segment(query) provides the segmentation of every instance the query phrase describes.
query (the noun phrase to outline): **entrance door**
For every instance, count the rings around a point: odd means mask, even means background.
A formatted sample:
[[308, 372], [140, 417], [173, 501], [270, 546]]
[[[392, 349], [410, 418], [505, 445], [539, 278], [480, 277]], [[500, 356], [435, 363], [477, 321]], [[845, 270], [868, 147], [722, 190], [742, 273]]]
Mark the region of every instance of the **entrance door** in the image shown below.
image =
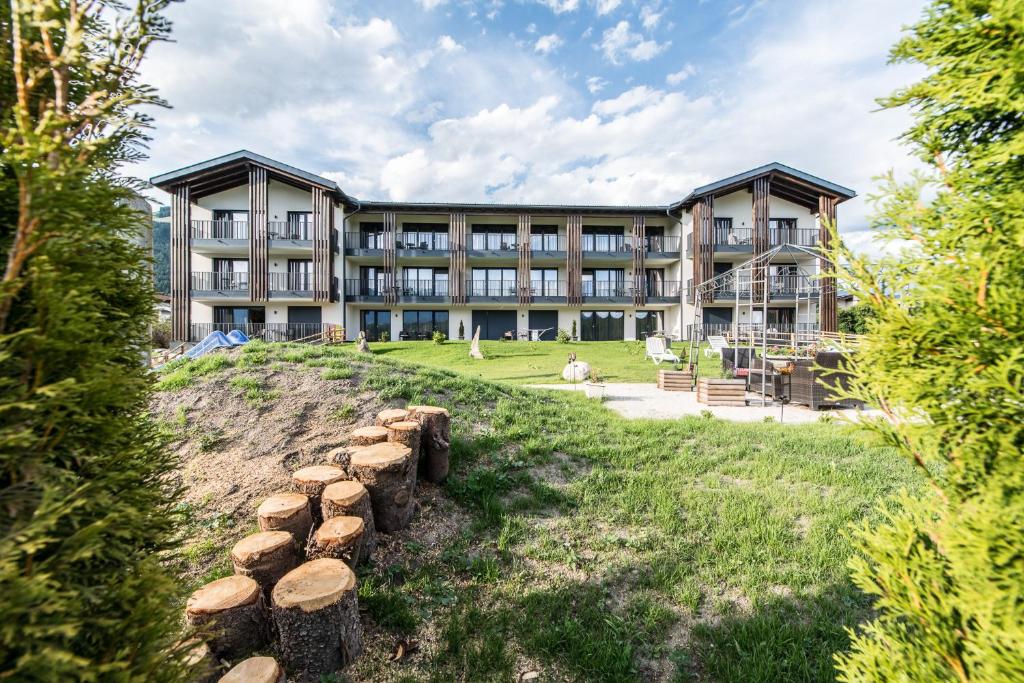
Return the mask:
[[474, 333], [478, 325], [481, 329], [480, 338], [488, 340], [500, 340], [506, 332], [511, 332], [515, 337], [516, 331], [516, 312], [512, 310], [473, 310], [472, 315], [472, 329]]
[[636, 340], [643, 340], [652, 335], [663, 330], [660, 311], [636, 311], [635, 315], [636, 323]]
[[322, 310], [319, 306], [288, 306], [288, 339], [300, 339], [321, 332]]
[[538, 338], [542, 341], [554, 341], [557, 330], [558, 320], [558, 312], [545, 310], [530, 310], [528, 320], [530, 330], [547, 330]]
[[382, 337], [381, 335], [386, 332], [390, 340], [390, 311], [384, 310], [363, 310], [361, 313], [361, 329], [365, 334], [368, 341], [380, 341]]

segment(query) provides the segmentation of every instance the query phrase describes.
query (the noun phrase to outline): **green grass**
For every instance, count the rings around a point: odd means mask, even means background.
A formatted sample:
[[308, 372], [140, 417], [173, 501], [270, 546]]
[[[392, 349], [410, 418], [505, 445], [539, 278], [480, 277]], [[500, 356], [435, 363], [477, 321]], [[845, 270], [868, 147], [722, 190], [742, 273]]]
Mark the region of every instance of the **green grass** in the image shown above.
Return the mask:
[[[578, 360], [585, 361], [600, 371], [606, 382], [656, 382], [658, 368], [672, 369], [667, 363], [657, 366], [645, 358], [644, 342], [584, 342], [564, 344], [553, 342], [509, 342], [481, 341], [484, 361], [469, 358], [469, 342], [448, 342], [441, 345], [425, 342], [402, 342], [370, 343], [371, 350], [376, 355], [447, 369], [475, 378], [522, 384], [540, 384], [563, 383], [561, 374], [570, 352], [576, 353]], [[719, 360], [707, 361], [700, 353], [700, 370], [710, 376], [718, 376]], [[677, 342], [672, 349], [687, 363], [688, 346], [685, 342]]]

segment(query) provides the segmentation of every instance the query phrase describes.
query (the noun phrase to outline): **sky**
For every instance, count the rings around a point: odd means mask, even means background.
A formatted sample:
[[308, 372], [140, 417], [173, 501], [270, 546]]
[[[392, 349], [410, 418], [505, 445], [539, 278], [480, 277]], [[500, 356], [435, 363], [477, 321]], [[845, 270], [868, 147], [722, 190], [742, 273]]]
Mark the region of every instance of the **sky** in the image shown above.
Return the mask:
[[872, 251], [868, 201], [882, 172], [907, 173], [917, 165], [897, 138], [910, 122], [906, 111], [880, 111], [876, 100], [922, 75], [914, 65], [888, 65], [888, 52], [903, 28], [921, 16], [921, 0], [380, 0], [190, 0], [170, 6], [174, 42], [155, 45], [143, 67], [143, 81], [155, 86], [171, 108], [147, 111], [155, 118], [148, 159], [133, 171], [144, 178], [244, 148], [335, 180], [345, 192], [360, 199], [573, 204], [667, 204], [680, 199], [695, 187], [775, 160], [856, 190], [859, 197], [839, 206], [839, 224], [848, 245]]

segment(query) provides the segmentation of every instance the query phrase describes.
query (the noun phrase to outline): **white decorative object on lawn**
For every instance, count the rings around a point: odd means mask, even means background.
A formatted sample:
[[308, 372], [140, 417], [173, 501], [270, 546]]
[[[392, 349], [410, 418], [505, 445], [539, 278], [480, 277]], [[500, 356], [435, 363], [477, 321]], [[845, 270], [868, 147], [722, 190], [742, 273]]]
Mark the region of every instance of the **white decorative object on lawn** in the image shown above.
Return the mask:
[[581, 382], [587, 379], [590, 374], [590, 366], [587, 362], [581, 361], [575, 361], [566, 365], [562, 372], [562, 376], [565, 381], [574, 382]]
[[480, 326], [477, 326], [471, 342], [470, 357], [476, 359], [485, 359], [479, 347]]

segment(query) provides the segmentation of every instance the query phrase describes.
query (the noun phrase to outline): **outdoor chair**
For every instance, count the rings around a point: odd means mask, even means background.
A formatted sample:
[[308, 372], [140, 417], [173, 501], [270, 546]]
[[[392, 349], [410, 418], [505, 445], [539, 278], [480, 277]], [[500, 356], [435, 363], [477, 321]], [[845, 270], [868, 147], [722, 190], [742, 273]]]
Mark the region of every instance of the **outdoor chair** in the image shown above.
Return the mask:
[[668, 361], [676, 363], [681, 363], [680, 357], [671, 351], [668, 346], [666, 339], [664, 337], [652, 336], [646, 339], [646, 357], [651, 359], [657, 365], [664, 361]]
[[726, 348], [729, 346], [725, 337], [720, 335], [709, 335], [708, 337], [709, 347], [704, 349], [705, 358], [709, 358], [715, 355], [721, 356], [722, 349]]

